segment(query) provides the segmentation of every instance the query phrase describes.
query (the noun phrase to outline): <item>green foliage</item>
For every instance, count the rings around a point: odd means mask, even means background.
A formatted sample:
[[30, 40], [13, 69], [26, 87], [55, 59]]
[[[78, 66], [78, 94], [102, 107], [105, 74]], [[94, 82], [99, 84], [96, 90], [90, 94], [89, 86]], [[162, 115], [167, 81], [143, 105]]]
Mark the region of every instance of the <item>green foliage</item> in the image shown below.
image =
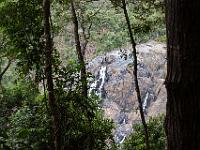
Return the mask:
[[103, 117], [103, 112], [100, 108], [101, 101], [94, 95], [88, 98], [83, 97], [81, 93], [81, 85], [79, 73], [81, 68], [76, 62], [72, 62], [66, 67], [60, 68], [58, 74], [59, 78], [57, 78], [56, 82], [57, 88], [56, 93], [56, 97], [59, 102], [61, 115], [63, 136], [64, 137], [63, 146], [66, 149], [70, 149], [85, 150], [89, 149], [100, 150], [108, 149], [108, 144], [107, 146], [106, 140], [110, 140], [113, 142], [111, 130], [112, 131], [113, 126], [112, 121]]
[[[159, 116], [161, 117], [154, 118], [150, 118], [147, 125], [148, 125], [149, 137], [150, 142], [150, 146], [151, 150], [164, 150], [166, 146], [166, 138], [164, 129], [163, 124], [164, 126], [164, 116]], [[121, 149], [124, 150], [144, 150], [145, 148], [144, 136], [143, 131], [143, 126], [140, 124], [136, 124], [138, 125], [134, 125], [133, 130], [134, 130], [132, 134], [126, 139], [124, 144], [123, 144]]]
[[[65, 148], [82, 150], [86, 150], [91, 148], [95, 150], [102, 150], [107, 149], [107, 145], [105, 141], [109, 139], [112, 140], [112, 136], [111, 131], [113, 127], [112, 123], [110, 120], [103, 118], [103, 114], [102, 110], [98, 109], [97, 104], [94, 100], [96, 100], [94, 98], [90, 99], [89, 98], [87, 103], [86, 100], [81, 95], [74, 92], [69, 92], [71, 93], [68, 93], [66, 98], [68, 99], [62, 106], [61, 113], [62, 111], [63, 120], [63, 127], [64, 135], [62, 136], [66, 137], [64, 142]], [[66, 109], [68, 110], [66, 113]]]
[[8, 132], [7, 131], [8, 138], [5, 143], [12, 149], [48, 149], [49, 147], [48, 139], [49, 135], [49, 119], [46, 113], [45, 114], [44, 106], [40, 104], [40, 105], [29, 106], [25, 106], [19, 109], [14, 113], [12, 115], [10, 118], [10, 126]]
[[[101, 101], [97, 97], [93, 96], [87, 99], [82, 97], [79, 76], [80, 66], [77, 66], [75, 62], [71, 62], [66, 68], [60, 68], [56, 74], [59, 76], [56, 79], [56, 88], [55, 92], [58, 102], [61, 115], [62, 138], [63, 148], [86, 150], [90, 148], [98, 150], [109, 149], [106, 140], [109, 140], [113, 142], [111, 133], [113, 126], [112, 121], [104, 118], [102, 110], [99, 108]], [[0, 141], [0, 145], [2, 148], [13, 149], [48, 149], [52, 142], [50, 136], [49, 138], [51, 127], [50, 129], [51, 120], [48, 111], [48, 107], [45, 102], [46, 100], [44, 96], [38, 93], [36, 86], [31, 82], [22, 81], [15, 85], [4, 89], [1, 101], [1, 120]], [[65, 86], [67, 89], [63, 90]]]
[[[81, 39], [81, 43], [84, 43], [84, 37], [82, 27], [83, 25], [86, 33], [86, 36], [90, 35], [88, 40], [90, 45], [94, 45], [96, 50], [96, 54], [101, 54], [109, 51], [113, 49], [125, 46], [129, 43], [129, 38], [123, 11], [120, 7], [115, 7], [120, 5], [122, 1], [114, 0], [112, 2], [108, 1], [82, 1], [77, 0], [75, 4], [76, 4], [76, 11], [78, 16], [79, 22], [79, 32]], [[164, 4], [163, 0], [148, 1], [144, 0], [130, 0], [127, 2], [128, 12], [130, 17], [131, 23], [132, 28], [134, 32], [134, 37], [137, 43], [157, 38], [165, 34], [164, 11]], [[57, 12], [57, 5], [55, 5], [56, 9], [55, 13], [56, 15], [58, 11], [58, 17], [55, 16], [53, 17], [55, 24], [61, 24], [61, 29], [59, 32], [59, 37], [56, 37], [56, 41], [59, 45], [57, 46], [61, 52], [63, 56], [71, 57], [74, 45], [72, 26], [70, 20], [71, 15], [68, 6], [59, 4], [59, 8]], [[60, 41], [65, 47], [60, 46]]]
[[23, 103], [21, 102], [28, 103], [32, 100], [33, 100], [36, 95], [37, 97], [38, 92], [37, 87], [36, 89], [34, 83], [30, 82], [32, 81], [18, 81], [17, 83], [12, 85], [12, 86], [5, 89], [4, 88], [3, 95], [3, 101], [5, 101], [6, 102], [8, 107], [12, 107], [18, 103], [18, 104], [22, 103], [21, 104]]
[[4, 147], [6, 146], [5, 144], [8, 137], [7, 132], [7, 131], [10, 127], [10, 124], [9, 117], [13, 115], [12, 114], [26, 104], [30, 104], [33, 99], [37, 96], [38, 90], [37, 90], [32, 82], [24, 81], [20, 81], [15, 84], [10, 85], [9, 87], [3, 88], [3, 89], [0, 94], [0, 147]]
[[165, 43], [166, 41], [166, 37], [167, 39], [166, 35], [162, 35], [158, 37], [157, 36], [156, 41]]
[[27, 73], [31, 70], [38, 70], [40, 67], [39, 63], [40, 65], [43, 61], [42, 60], [42, 53], [43, 43], [42, 38], [41, 40], [43, 34], [42, 19], [42, 0], [37, 0], [39, 1], [34, 0], [30, 1], [31, 0], [26, 0], [6, 1], [1, 2], [0, 13], [0, 21], [1, 19], [0, 27], [9, 40], [10, 49], [7, 49], [7, 53], [11, 57], [18, 59], [18, 63], [17, 64], [19, 65], [22, 72]]
[[[42, 0], [0, 0], [0, 72], [8, 60], [16, 60], [3, 78], [0, 96], [0, 149], [50, 149], [53, 137], [50, 137], [52, 121], [50, 117], [47, 99], [46, 91], [38, 88], [41, 84], [41, 80], [45, 80], [44, 69], [44, 47], [42, 13]], [[88, 98], [83, 97], [81, 93], [80, 70], [81, 66], [77, 62], [77, 58], [74, 47], [74, 43], [71, 23], [71, 18], [69, 10], [68, 1], [52, 1], [52, 16], [51, 29], [56, 48], [53, 53], [53, 72], [54, 86], [57, 103], [61, 115], [62, 141], [62, 145], [63, 149], [69, 149], [86, 150], [91, 149], [96, 150], [119, 149], [114, 143], [112, 136], [113, 125], [112, 121], [103, 117], [103, 111], [100, 109], [102, 101], [93, 95]], [[127, 35], [127, 31], [123, 13], [120, 8], [114, 8], [110, 2], [98, 1], [80, 1], [76, 0], [76, 7], [79, 21], [91, 35], [88, 43], [94, 44], [98, 53], [103, 53], [128, 44], [129, 39]], [[138, 42], [146, 39], [159, 36], [163, 34], [163, 5], [161, 0], [155, 0], [152, 4], [144, 0], [129, 1], [129, 12], [135, 37]], [[148, 126], [150, 130], [151, 136], [152, 149], [156, 149], [163, 148], [165, 139], [163, 128], [161, 127], [162, 119], [150, 119]], [[134, 147], [140, 149], [144, 149], [143, 134], [141, 125], [137, 125], [134, 132], [124, 145], [124, 149], [130, 149]], [[82, 44], [84, 39], [83, 31], [80, 30]], [[60, 38], [63, 38], [63, 45], [59, 43]], [[20, 73], [16, 71], [16, 66], [20, 69]], [[117, 6], [120, 6], [119, 1], [115, 1]], [[46, 88], [45, 82], [43, 82], [43, 88]], [[59, 49], [60, 54], [56, 50]]]
[[[123, 12], [121, 8], [121, 1], [115, 1], [115, 0], [111, 3], [107, 2], [102, 5], [97, 5], [101, 8], [96, 16], [94, 16], [92, 20], [93, 24], [91, 32], [91, 41], [95, 42], [96, 46], [98, 52], [102, 53], [119, 47], [124, 46], [129, 42], [128, 34]], [[138, 43], [150, 39], [155, 38], [161, 35], [165, 34], [164, 19], [164, 2], [160, 0], [155, 1], [155, 3], [150, 3], [149, 1], [139, 0], [134, 1], [130, 1], [127, 5], [133, 31], [134, 31], [134, 37]], [[95, 11], [95, 4], [87, 8], [86, 14], [92, 11], [91, 10]], [[115, 8], [111, 5], [114, 4]], [[115, 7], [119, 5], [120, 7]]]

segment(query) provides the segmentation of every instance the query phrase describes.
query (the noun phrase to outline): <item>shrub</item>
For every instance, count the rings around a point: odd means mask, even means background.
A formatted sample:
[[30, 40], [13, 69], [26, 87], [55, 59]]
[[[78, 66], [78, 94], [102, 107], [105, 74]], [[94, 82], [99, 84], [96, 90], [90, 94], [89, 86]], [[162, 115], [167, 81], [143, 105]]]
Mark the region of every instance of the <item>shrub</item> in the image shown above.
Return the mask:
[[25, 106], [19, 109], [14, 113], [12, 115], [10, 118], [10, 127], [7, 132], [8, 138], [5, 143], [12, 149], [48, 149], [49, 147], [48, 139], [49, 127], [49, 119], [47, 115], [44, 110], [42, 105], [37, 105], [33, 106]]
[[[160, 116], [156, 118], [150, 118], [148, 122], [148, 126], [150, 145], [150, 149], [153, 150], [164, 150], [166, 145], [166, 138], [163, 125], [164, 120], [164, 116]], [[134, 131], [125, 141], [125, 142], [122, 146], [122, 150], [145, 150], [144, 136], [143, 131], [143, 127], [141, 124], [137, 124], [133, 126]]]

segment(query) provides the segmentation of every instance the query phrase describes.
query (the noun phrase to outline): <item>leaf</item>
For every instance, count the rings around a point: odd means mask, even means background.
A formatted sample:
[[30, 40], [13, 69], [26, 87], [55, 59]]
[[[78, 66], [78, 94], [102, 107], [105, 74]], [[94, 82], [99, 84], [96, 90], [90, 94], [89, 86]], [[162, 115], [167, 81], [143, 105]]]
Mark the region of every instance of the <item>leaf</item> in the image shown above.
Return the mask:
[[29, 130], [24, 128], [25, 129], [22, 129], [19, 131], [18, 138], [24, 139], [25, 138], [29, 135]]

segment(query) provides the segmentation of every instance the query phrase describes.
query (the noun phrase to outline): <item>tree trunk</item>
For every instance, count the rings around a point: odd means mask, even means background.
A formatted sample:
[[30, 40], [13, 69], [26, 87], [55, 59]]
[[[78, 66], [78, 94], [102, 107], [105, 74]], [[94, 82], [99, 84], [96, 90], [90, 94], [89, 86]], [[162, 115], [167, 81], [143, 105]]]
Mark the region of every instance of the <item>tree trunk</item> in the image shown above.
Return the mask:
[[135, 85], [135, 89], [136, 91], [139, 104], [139, 108], [142, 122], [144, 128], [145, 142], [146, 146], [146, 150], [149, 150], [150, 149], [149, 145], [149, 141], [148, 128], [146, 123], [144, 114], [143, 110], [141, 97], [140, 92], [139, 83], [138, 85], [137, 70], [137, 59], [136, 48], [136, 44], [134, 40], [132, 31], [130, 21], [127, 10], [126, 5], [126, 1], [124, 0], [122, 0], [122, 5], [123, 3], [122, 7], [124, 11], [124, 13], [126, 20], [128, 28], [130, 38], [132, 46], [134, 59], [134, 73], [133, 71]]
[[200, 150], [200, 86], [200, 39], [199, 35], [200, 31], [200, 0], [166, 0], [166, 11], [167, 33], [167, 56], [168, 60], [167, 65], [167, 75], [166, 79], [167, 97], [167, 102], [166, 123], [165, 121], [168, 146], [168, 150]]
[[53, 131], [51, 133], [51, 137], [53, 137], [53, 140], [55, 148], [52, 149], [59, 150], [61, 149], [61, 134], [60, 119], [60, 115], [59, 110], [55, 96], [54, 91], [54, 87], [52, 75], [52, 58], [53, 46], [53, 42], [51, 37], [50, 20], [50, 0], [43, 0], [44, 21], [44, 26], [45, 44], [45, 72], [47, 83], [48, 96], [48, 100], [50, 111], [50, 112], [52, 119], [52, 127]]
[[88, 92], [87, 85], [87, 77], [85, 64], [84, 57], [82, 51], [80, 40], [79, 33], [78, 31], [79, 27], [78, 27], [79, 25], [78, 20], [75, 9], [73, 0], [71, 0], [71, 8], [72, 16], [74, 27], [74, 34], [75, 38], [76, 48], [77, 53], [79, 62], [81, 66], [81, 78], [82, 90], [82, 94], [86, 99], [88, 96], [87, 90]]
[[3, 77], [6, 72], [9, 68], [11, 64], [11, 60], [9, 60], [9, 61], [5, 68], [4, 68], [0, 74], [0, 84], [1, 82]]

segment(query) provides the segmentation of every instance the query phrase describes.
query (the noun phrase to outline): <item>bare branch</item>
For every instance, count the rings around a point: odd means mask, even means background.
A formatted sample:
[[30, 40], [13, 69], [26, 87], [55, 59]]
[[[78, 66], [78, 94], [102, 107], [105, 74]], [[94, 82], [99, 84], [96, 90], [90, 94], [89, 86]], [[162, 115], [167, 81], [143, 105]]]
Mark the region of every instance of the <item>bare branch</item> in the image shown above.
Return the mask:
[[86, 20], [84, 14], [84, 10], [80, 7], [82, 6], [78, 5], [77, 6], [80, 11], [80, 15], [78, 19], [78, 20], [80, 24], [80, 26], [83, 32], [82, 33], [83, 38], [82, 51], [84, 57], [85, 57], [85, 53], [87, 46], [89, 42], [89, 40], [91, 36], [91, 30], [93, 23], [92, 18], [96, 16], [99, 13], [103, 6], [105, 2], [104, 1], [102, 5], [101, 5], [97, 11], [96, 11], [86, 19], [89, 20], [90, 23], [88, 28], [87, 29], [84, 25], [84, 21]]
[[146, 150], [149, 150], [150, 149], [149, 142], [149, 137], [147, 124], [145, 118], [143, 109], [141, 96], [140, 91], [138, 80], [137, 73], [137, 62], [136, 45], [135, 41], [133, 37], [133, 33], [132, 31], [129, 17], [126, 6], [126, 0], [122, 0], [122, 4], [125, 18], [126, 20], [129, 33], [130, 39], [132, 45], [134, 60], [134, 72], [133, 72], [135, 84], [135, 88], [137, 95], [139, 106], [140, 114], [142, 122], [144, 129], [145, 142], [146, 146]]
[[3, 77], [3, 76], [9, 68], [12, 62], [13, 61], [9, 60], [7, 65], [6, 66], [0, 74], [0, 83], [1, 81]]

